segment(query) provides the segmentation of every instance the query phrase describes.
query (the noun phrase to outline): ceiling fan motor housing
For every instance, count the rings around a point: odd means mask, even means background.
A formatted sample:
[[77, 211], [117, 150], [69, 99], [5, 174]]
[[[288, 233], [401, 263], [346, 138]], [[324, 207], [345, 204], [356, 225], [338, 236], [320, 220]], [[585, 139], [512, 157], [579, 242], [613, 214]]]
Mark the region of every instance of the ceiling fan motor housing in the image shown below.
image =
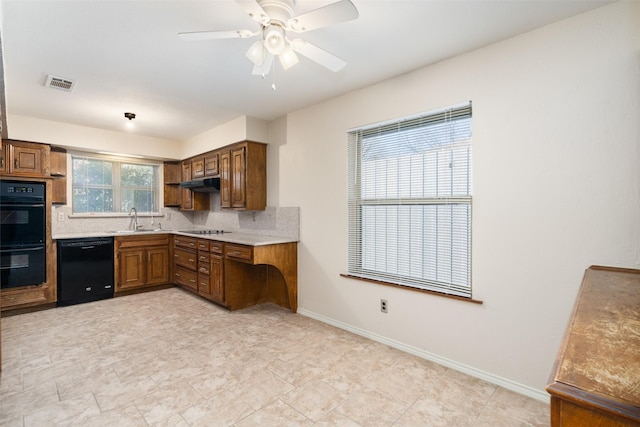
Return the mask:
[[257, 0], [257, 2], [260, 6], [265, 11], [271, 22], [276, 21], [284, 28], [289, 20], [293, 17], [295, 2], [294, 0]]

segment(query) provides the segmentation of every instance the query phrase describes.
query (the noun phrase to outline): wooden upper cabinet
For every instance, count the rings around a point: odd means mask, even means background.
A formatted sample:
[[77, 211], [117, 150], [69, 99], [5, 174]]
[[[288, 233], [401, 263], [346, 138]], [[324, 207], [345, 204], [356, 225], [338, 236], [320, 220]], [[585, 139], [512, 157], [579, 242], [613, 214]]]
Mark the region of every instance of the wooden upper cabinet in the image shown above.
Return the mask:
[[230, 152], [225, 152], [220, 155], [220, 160], [219, 164], [220, 172], [220, 203], [221, 207], [226, 208], [231, 208], [231, 171]]
[[51, 147], [50, 160], [50, 175], [54, 178], [52, 184], [52, 203], [57, 204], [67, 204], [67, 180], [66, 176], [67, 172], [67, 153], [65, 149], [56, 147]]
[[[192, 194], [193, 194], [191, 190], [186, 188], [182, 188], [181, 195], [181, 209], [188, 210], [193, 209], [193, 203]], [[187, 181], [191, 180], [192, 168], [192, 161], [183, 161], [182, 164], [182, 181]]]
[[50, 149], [49, 145], [11, 140], [4, 140], [2, 146], [6, 145], [5, 152], [6, 156], [4, 168], [0, 168], [6, 173], [17, 176], [32, 177], [49, 177]]
[[179, 185], [181, 181], [181, 176], [182, 172], [180, 163], [176, 161], [177, 162], [166, 162], [163, 164], [164, 180], [164, 184]]
[[214, 176], [219, 175], [220, 171], [219, 170], [219, 153], [207, 153], [204, 158], [205, 176]]
[[231, 207], [236, 208], [246, 208], [246, 176], [247, 172], [246, 157], [246, 147], [242, 146], [231, 151]]
[[192, 179], [201, 178], [205, 176], [204, 158], [200, 157], [192, 160], [191, 175]]
[[8, 171], [8, 163], [7, 158], [8, 160], [8, 148], [7, 144], [0, 140], [0, 173], [7, 173]]
[[179, 207], [181, 204], [181, 189], [180, 185], [182, 169], [181, 168], [181, 163], [177, 162], [166, 162], [163, 164], [164, 182], [164, 207]]
[[[209, 193], [194, 192], [190, 189], [186, 188], [181, 188], [181, 200], [180, 209], [193, 211], [198, 210], [209, 210], [210, 202]], [[182, 181], [188, 181], [196, 177], [193, 174], [193, 166], [198, 163], [192, 160], [182, 161]], [[205, 173], [203, 169], [201, 173]]]
[[266, 144], [253, 142], [244, 142], [230, 146], [229, 150], [220, 154], [220, 168], [221, 188], [220, 193], [221, 207], [246, 210], [264, 210], [266, 206]]

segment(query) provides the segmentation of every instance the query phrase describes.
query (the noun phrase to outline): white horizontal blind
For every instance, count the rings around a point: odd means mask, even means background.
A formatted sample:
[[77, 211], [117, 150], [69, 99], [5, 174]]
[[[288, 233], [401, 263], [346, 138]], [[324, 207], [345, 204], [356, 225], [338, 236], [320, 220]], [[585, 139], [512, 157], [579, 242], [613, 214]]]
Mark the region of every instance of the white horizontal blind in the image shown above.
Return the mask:
[[458, 107], [349, 131], [349, 274], [361, 277], [465, 297], [471, 297], [471, 197], [472, 193], [471, 108], [471, 103]]

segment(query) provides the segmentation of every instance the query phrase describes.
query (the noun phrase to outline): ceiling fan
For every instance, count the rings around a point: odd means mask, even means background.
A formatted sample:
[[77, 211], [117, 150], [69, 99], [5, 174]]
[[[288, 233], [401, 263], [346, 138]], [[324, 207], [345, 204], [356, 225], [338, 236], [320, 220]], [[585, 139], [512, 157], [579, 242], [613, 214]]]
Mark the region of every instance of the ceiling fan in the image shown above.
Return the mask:
[[356, 8], [350, 0], [341, 0], [296, 16], [294, 14], [295, 0], [235, 0], [235, 2], [247, 12], [249, 16], [261, 25], [257, 31], [245, 30], [190, 32], [179, 33], [180, 38], [188, 41], [236, 38], [249, 38], [261, 35], [260, 39], [252, 44], [246, 54], [254, 65], [252, 74], [266, 76], [270, 71], [275, 57], [277, 55], [284, 69], [288, 69], [299, 62], [296, 52], [334, 72], [341, 70], [347, 64], [344, 60], [300, 38], [289, 39], [289, 33], [300, 33], [351, 20], [357, 19], [359, 14]]

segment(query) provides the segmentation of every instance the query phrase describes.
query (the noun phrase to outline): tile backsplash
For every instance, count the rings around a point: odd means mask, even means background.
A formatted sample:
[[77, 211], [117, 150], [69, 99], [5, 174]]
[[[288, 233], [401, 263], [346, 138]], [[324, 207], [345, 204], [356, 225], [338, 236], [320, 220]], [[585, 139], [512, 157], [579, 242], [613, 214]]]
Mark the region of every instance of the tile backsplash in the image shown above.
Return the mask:
[[[162, 208], [160, 215], [138, 214], [138, 224], [146, 228], [151, 227], [158, 227], [159, 223], [163, 229], [174, 230], [197, 228], [217, 229], [271, 236], [279, 236], [299, 239], [299, 230], [300, 220], [298, 207], [268, 207], [263, 211], [235, 211], [221, 210], [216, 203], [212, 205], [217, 207], [209, 211], [185, 212], [175, 208]], [[132, 217], [125, 215], [103, 216], [73, 215], [70, 205], [52, 207], [52, 235], [58, 235], [63, 234], [102, 231], [125, 230], [131, 227]]]

